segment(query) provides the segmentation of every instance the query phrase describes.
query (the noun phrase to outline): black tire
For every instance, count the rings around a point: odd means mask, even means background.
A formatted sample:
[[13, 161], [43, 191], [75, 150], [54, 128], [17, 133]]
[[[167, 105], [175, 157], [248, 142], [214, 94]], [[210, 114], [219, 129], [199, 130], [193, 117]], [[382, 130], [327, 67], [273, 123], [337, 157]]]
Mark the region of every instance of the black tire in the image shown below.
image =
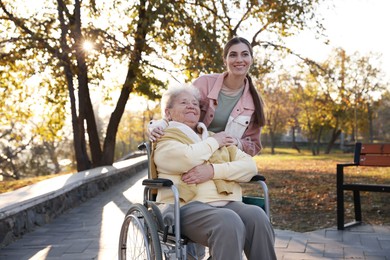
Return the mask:
[[136, 260], [140, 259], [145, 260], [162, 260], [162, 252], [157, 230], [157, 226], [150, 213], [142, 204], [133, 204], [128, 211], [123, 222], [120, 234], [118, 255], [118, 259], [123, 260]]

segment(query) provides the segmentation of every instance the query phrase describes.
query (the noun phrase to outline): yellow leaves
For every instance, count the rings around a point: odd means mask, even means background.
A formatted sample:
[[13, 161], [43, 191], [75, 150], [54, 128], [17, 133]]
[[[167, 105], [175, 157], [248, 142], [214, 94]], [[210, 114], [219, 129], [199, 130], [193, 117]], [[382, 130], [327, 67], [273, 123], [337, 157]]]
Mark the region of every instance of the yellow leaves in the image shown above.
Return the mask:
[[2, 181], [0, 187], [0, 193], [3, 193], [15, 190], [22, 187], [36, 183], [43, 180], [61, 175], [68, 174], [68, 172], [61, 172], [63, 173], [53, 175], [49, 175], [34, 177], [18, 180]]

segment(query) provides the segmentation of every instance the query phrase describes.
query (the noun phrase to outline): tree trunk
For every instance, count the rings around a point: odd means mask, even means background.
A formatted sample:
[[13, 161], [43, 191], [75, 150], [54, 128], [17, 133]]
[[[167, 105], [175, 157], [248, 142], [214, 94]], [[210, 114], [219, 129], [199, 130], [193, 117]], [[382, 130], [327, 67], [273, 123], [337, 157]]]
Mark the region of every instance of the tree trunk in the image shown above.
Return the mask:
[[292, 129], [292, 148], [297, 150], [298, 152], [299, 153], [300, 153], [300, 149], [296, 143], [295, 128], [297, 127], [293, 126]]
[[340, 136], [342, 131], [339, 129], [334, 128], [332, 132], [332, 135], [330, 141], [328, 143], [326, 150], [325, 149], [325, 154], [330, 154], [331, 151], [333, 147], [335, 142], [339, 137]]
[[85, 57], [85, 52], [82, 48], [83, 43], [84, 39], [81, 30], [81, 21], [80, 4], [80, 0], [75, 0], [75, 14], [74, 39], [76, 48], [75, 49], [77, 64], [77, 76], [79, 87], [79, 119], [84, 129], [84, 120], [86, 120], [87, 126], [87, 130], [91, 155], [92, 159], [92, 165], [89, 167], [97, 167], [102, 165], [101, 157], [102, 153], [97, 127], [92, 104], [89, 93], [88, 80], [88, 68]]
[[271, 154], [275, 154], [275, 147], [276, 143], [274, 131], [272, 130], [270, 130], [270, 134], [271, 148]]
[[373, 112], [371, 107], [369, 103], [367, 103], [368, 122], [369, 124], [369, 139], [370, 143], [373, 143], [374, 139], [373, 121]]
[[90, 167], [88, 155], [86, 149], [86, 143], [84, 133], [84, 127], [82, 123], [81, 124], [77, 115], [76, 102], [74, 90], [73, 78], [73, 74], [71, 68], [71, 61], [68, 55], [72, 52], [67, 44], [67, 39], [68, 29], [71, 25], [66, 25], [64, 15], [66, 7], [62, 0], [58, 0], [58, 13], [60, 22], [61, 32], [61, 43], [60, 41], [62, 55], [60, 58], [62, 66], [64, 70], [66, 80], [69, 93], [69, 97], [71, 106], [72, 126], [73, 132], [73, 142], [78, 171], [89, 169]]
[[139, 17], [137, 27], [135, 34], [135, 44], [131, 54], [129, 66], [125, 82], [122, 88], [121, 93], [114, 111], [111, 116], [107, 129], [103, 147], [102, 162], [104, 164], [113, 164], [116, 141], [116, 135], [122, 115], [123, 115], [128, 98], [133, 89], [136, 78], [138, 73], [141, 73], [139, 69], [140, 62], [142, 58], [142, 53], [145, 49], [146, 45], [146, 35], [150, 26], [152, 25], [153, 21], [150, 15], [146, 15], [151, 11], [146, 11], [146, 0], [141, 0], [139, 7]]
[[315, 151], [315, 155], [319, 155], [320, 153], [321, 135], [322, 136], [323, 127], [321, 126], [317, 135], [316, 146]]
[[53, 143], [51, 143], [44, 141], [43, 143], [45, 147], [48, 152], [49, 156], [51, 160], [54, 165], [54, 173], [58, 174], [61, 170], [60, 164], [59, 164], [57, 156], [55, 147]]

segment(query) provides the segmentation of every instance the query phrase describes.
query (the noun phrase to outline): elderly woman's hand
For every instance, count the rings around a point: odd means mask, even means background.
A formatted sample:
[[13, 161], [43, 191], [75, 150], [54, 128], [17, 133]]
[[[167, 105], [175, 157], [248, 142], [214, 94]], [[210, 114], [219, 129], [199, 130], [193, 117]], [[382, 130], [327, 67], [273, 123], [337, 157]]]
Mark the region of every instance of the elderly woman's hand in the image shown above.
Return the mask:
[[205, 182], [214, 178], [214, 169], [212, 165], [208, 164], [201, 164], [203, 165], [196, 166], [187, 172], [182, 175], [182, 181], [188, 184], [197, 184]]
[[212, 137], [216, 139], [219, 145], [219, 147], [233, 145], [237, 145], [237, 139], [229, 135], [225, 132], [221, 132], [214, 134]]

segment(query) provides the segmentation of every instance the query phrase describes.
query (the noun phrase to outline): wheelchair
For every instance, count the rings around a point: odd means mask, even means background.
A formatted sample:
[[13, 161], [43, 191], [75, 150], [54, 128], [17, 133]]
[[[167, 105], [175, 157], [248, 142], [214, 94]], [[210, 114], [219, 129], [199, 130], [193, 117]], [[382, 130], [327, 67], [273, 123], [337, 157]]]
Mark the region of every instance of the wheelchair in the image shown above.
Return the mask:
[[[187, 260], [187, 244], [192, 241], [181, 235], [180, 228], [180, 202], [178, 190], [171, 180], [158, 178], [156, 179], [151, 179], [151, 148], [150, 144], [145, 142], [138, 146], [138, 150], [146, 150], [149, 162], [148, 173], [148, 179], [144, 179], [142, 183], [144, 190], [143, 203], [136, 203], [131, 206], [126, 215], [122, 224], [119, 241], [118, 254], [118, 259], [123, 260], [135, 260], [139, 259], [158, 260], [171, 260], [175, 259], [180, 260]], [[155, 200], [158, 189], [170, 189], [174, 195], [173, 214], [173, 220], [171, 224], [167, 225], [164, 221], [159, 205]], [[269, 218], [270, 213], [268, 189], [264, 177], [260, 175], [257, 175], [252, 178], [251, 183], [258, 183], [262, 188], [263, 197], [247, 196], [243, 196], [243, 202], [249, 204], [254, 204], [262, 207]]]

